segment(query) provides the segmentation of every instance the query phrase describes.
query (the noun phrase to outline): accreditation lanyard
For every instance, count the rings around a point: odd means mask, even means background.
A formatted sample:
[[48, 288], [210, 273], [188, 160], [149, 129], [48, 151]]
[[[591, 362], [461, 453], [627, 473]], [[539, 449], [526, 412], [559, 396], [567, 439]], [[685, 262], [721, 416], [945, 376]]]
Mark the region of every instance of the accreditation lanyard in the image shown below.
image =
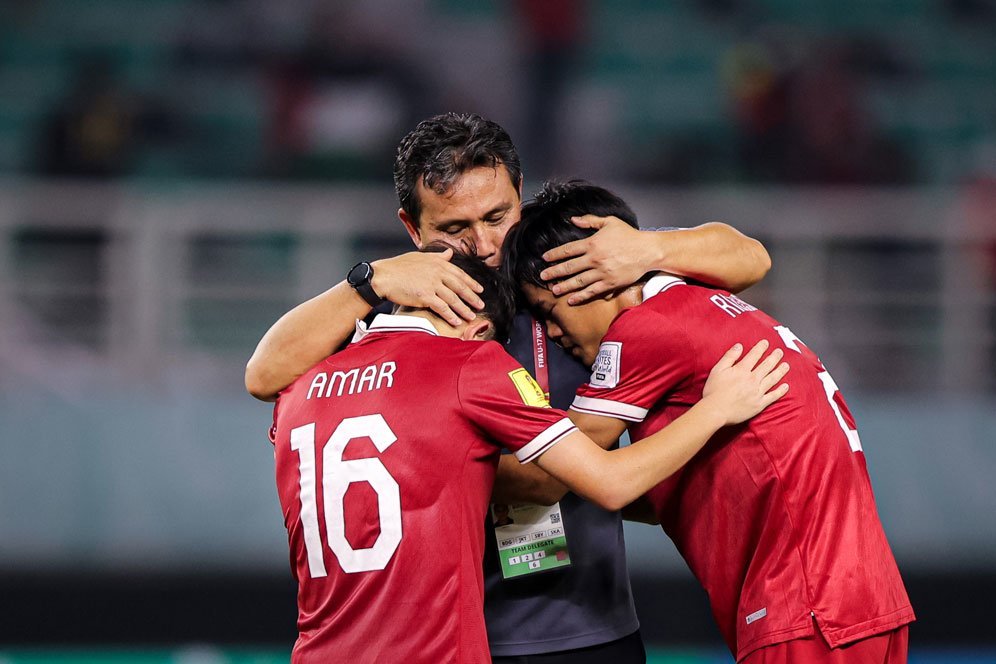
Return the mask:
[[548, 365], [549, 357], [547, 351], [548, 347], [545, 327], [538, 319], [532, 318], [532, 336], [534, 363], [534, 372], [535, 378], [543, 392], [548, 400], [550, 399], [550, 391]]
[[[514, 504], [493, 504], [491, 508], [500, 565], [503, 578], [510, 579], [571, 565], [571, 561], [560, 502], [548, 506], [522, 503]], [[550, 396], [546, 331], [542, 323], [532, 318], [532, 337], [535, 379], [548, 400]]]

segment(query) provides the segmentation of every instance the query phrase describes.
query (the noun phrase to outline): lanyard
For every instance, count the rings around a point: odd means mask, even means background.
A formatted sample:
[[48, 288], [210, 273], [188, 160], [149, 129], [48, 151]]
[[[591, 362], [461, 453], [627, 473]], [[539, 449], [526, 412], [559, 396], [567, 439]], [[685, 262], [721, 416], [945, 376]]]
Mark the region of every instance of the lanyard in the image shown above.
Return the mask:
[[548, 367], [547, 340], [545, 329], [542, 323], [534, 318], [532, 321], [532, 336], [534, 363], [534, 375], [540, 387], [549, 400], [550, 394]]

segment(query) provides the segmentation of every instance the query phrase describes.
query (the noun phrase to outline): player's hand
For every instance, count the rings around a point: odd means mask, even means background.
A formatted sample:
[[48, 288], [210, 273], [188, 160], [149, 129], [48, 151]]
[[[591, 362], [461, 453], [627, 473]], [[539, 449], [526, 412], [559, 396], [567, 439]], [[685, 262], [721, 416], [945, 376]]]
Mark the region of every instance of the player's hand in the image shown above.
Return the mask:
[[742, 344], [737, 344], [723, 355], [711, 371], [703, 390], [703, 402], [709, 402], [709, 407], [724, 415], [726, 425], [740, 423], [756, 415], [769, 405], [788, 392], [788, 383], [778, 384], [790, 369], [788, 363], [782, 362], [783, 350], [776, 349], [761, 359], [770, 344], [763, 339], [742, 357], [743, 349]]
[[596, 233], [588, 238], [567, 243], [544, 253], [544, 260], [557, 264], [547, 268], [540, 275], [545, 281], [552, 282], [551, 291], [556, 295], [571, 293], [567, 304], [574, 305], [583, 303], [599, 295], [633, 284], [657, 266], [659, 259], [657, 243], [647, 241], [646, 232], [635, 229], [617, 217], [599, 217], [591, 215], [572, 218], [572, 222], [580, 228], [598, 229]]
[[397, 305], [431, 309], [453, 326], [476, 319], [475, 309], [480, 310], [485, 306], [478, 294], [483, 292], [483, 287], [458, 267], [449, 262], [454, 250], [448, 248], [444, 251], [431, 253], [411, 252], [371, 263], [374, 271], [371, 286], [377, 295]]

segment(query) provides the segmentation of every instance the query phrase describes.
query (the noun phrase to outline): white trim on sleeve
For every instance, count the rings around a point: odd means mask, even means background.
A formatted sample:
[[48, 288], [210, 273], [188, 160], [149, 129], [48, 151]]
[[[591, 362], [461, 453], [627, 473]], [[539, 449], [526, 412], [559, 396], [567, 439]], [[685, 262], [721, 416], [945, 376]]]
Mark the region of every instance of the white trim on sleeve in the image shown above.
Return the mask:
[[563, 418], [546, 429], [515, 453], [516, 458], [522, 463], [527, 463], [534, 460], [555, 444], [572, 432], [577, 430], [576, 426], [567, 418]]
[[687, 285], [685, 281], [677, 277], [665, 274], [658, 274], [649, 279], [642, 289], [643, 299], [645, 301], [656, 295], [664, 292], [675, 286], [683, 285]]
[[625, 403], [604, 399], [580, 396], [576, 396], [569, 410], [596, 415], [614, 417], [633, 422], [642, 422], [648, 415], [648, 409]]

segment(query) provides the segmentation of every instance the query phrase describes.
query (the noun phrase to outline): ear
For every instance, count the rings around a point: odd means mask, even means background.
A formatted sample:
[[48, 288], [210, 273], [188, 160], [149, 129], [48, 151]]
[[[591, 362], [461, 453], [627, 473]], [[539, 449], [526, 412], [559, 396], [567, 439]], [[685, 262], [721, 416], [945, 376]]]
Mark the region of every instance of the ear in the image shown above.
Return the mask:
[[490, 321], [478, 315], [474, 320], [466, 324], [460, 336], [461, 340], [489, 340], [493, 335], [493, 327]]
[[401, 208], [398, 208], [398, 216], [416, 247], [422, 248], [422, 243], [421, 234], [418, 222], [411, 217], [408, 213]]

